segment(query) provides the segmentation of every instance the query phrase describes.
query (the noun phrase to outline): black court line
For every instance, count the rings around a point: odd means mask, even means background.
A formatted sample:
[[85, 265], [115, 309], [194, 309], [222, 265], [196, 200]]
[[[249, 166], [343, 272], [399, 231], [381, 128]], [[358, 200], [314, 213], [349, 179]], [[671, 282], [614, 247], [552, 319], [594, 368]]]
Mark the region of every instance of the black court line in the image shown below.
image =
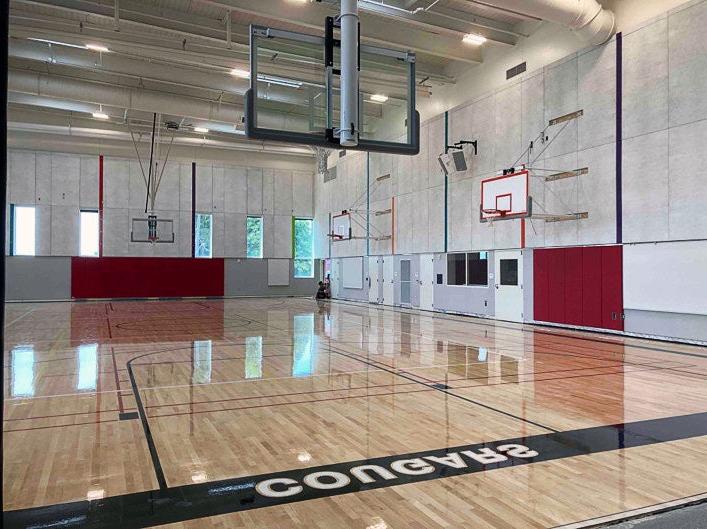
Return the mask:
[[[693, 438], [707, 435], [707, 412], [701, 413], [513, 438], [319, 466], [121, 495], [90, 501], [86, 500], [3, 512], [3, 526], [7, 529], [69, 528], [114, 529], [137, 529], [303, 501], [500, 469]], [[571, 472], [566, 479], [577, 478]], [[365, 470], [357, 467], [368, 466]]]
[[[707, 359], [707, 355], [698, 354], [687, 352], [677, 351], [637, 344], [630, 344], [598, 338], [592, 338], [557, 332], [546, 330], [526, 329], [522, 326], [540, 327], [542, 329], [562, 329], [570, 332], [589, 333], [600, 335], [609, 334], [599, 329], [574, 329], [567, 327], [557, 327], [540, 323], [526, 322], [517, 322], [518, 328], [499, 324], [506, 321], [470, 315], [430, 311], [425, 311], [418, 309], [411, 309], [401, 310], [392, 306], [382, 306], [370, 303], [337, 299], [325, 301], [331, 304], [347, 304], [364, 308], [374, 308], [379, 311], [418, 316], [425, 316], [453, 322], [468, 323], [479, 326], [508, 329], [525, 333], [532, 332], [551, 336], [629, 347]], [[628, 335], [616, 335], [624, 339], [643, 340], [668, 343], [690, 347], [705, 348], [705, 346], [695, 344], [648, 337], [640, 337]], [[494, 324], [482, 323], [484, 319], [495, 322]], [[457, 316], [454, 319], [448, 316]]]
[[142, 424], [156, 477], [159, 487], [163, 490], [167, 489], [166, 479], [164, 473], [149, 425], [147, 417], [135, 379], [133, 372], [132, 365], [133, 360], [141, 357], [135, 357], [126, 363], [127, 368], [140, 419]]
[[559, 432], [556, 429], [513, 414], [505, 411], [482, 403], [473, 399], [453, 393], [447, 389], [443, 388], [438, 384], [430, 384], [409, 376], [403, 372], [385, 367], [381, 367], [370, 361], [364, 360], [365, 357], [360, 357], [354, 353], [343, 352], [335, 349], [329, 344], [329, 350], [343, 356], [353, 359], [370, 366], [390, 373], [423, 386], [467, 402], [486, 409], [538, 427], [553, 432]]

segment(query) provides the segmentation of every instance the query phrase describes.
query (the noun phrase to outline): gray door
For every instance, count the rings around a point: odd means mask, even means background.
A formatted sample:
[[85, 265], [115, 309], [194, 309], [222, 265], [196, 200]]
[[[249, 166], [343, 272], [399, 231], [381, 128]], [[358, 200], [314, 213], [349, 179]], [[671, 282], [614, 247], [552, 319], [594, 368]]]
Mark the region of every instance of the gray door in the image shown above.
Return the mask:
[[401, 305], [410, 305], [411, 301], [411, 260], [400, 260], [400, 287], [401, 297], [400, 299]]

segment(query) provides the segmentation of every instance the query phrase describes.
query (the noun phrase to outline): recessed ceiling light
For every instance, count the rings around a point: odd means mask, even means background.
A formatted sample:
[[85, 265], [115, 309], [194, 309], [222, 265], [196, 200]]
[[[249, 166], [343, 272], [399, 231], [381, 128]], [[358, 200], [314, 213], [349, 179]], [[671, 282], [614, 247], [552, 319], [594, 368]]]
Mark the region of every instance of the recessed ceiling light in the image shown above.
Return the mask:
[[250, 72], [247, 70], [239, 68], [235, 68], [230, 71], [233, 76], [246, 79], [250, 78]]
[[383, 103], [387, 101], [388, 100], [388, 96], [383, 94], [374, 94], [370, 96], [370, 100], [376, 102]]
[[203, 133], [205, 134], [209, 132], [209, 129], [204, 127], [194, 127], [193, 131], [199, 133]]
[[486, 37], [476, 34], [466, 34], [463, 38], [463, 42], [474, 45], [480, 45], [486, 42], [487, 41]]
[[105, 490], [103, 489], [91, 489], [93, 490], [88, 490], [87, 493], [86, 497], [88, 501], [94, 501], [100, 499], [102, 499], [105, 495]]
[[94, 118], [99, 119], [106, 120], [110, 118], [111, 117], [102, 111], [95, 111], [97, 112], [93, 112], [92, 115]]
[[86, 49], [99, 52], [109, 52], [110, 50], [106, 47], [101, 45], [95, 44], [86, 44]]

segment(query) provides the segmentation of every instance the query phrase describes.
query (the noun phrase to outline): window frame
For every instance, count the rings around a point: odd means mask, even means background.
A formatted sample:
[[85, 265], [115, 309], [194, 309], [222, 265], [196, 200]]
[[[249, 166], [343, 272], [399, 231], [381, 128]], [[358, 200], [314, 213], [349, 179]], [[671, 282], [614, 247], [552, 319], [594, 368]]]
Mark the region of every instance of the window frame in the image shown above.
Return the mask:
[[[80, 209], [79, 214], [79, 256], [84, 257], [100, 257], [100, 212], [96, 209]], [[84, 254], [82, 245], [83, 239], [83, 231], [84, 227], [83, 222], [83, 214], [85, 213], [96, 214], [97, 227], [96, 240], [96, 254]]]
[[[489, 260], [488, 251], [477, 251], [475, 252], [468, 252], [466, 260], [466, 271], [467, 275], [466, 282], [467, 280], [466, 286], [480, 288], [489, 288]], [[470, 278], [469, 277], [469, 256], [474, 254], [485, 254], [485, 258], [483, 259], [480, 258], [479, 261], [484, 260], [486, 261], [486, 267], [485, 284], [475, 284], [469, 283]]]
[[[194, 233], [194, 258], [204, 259], [208, 259], [213, 258], [213, 213], [208, 213], [196, 212], [194, 215], [195, 230]], [[198, 255], [199, 241], [199, 230], [198, 223], [199, 217], [209, 217], [210, 220], [209, 225], [209, 255]]]
[[[32, 205], [24, 205], [10, 204], [10, 250], [9, 255], [14, 256], [36, 256], [36, 226], [36, 206]], [[34, 232], [32, 236], [32, 253], [17, 253], [18, 246], [17, 242], [18, 230], [18, 225], [17, 220], [18, 210], [29, 210], [32, 209], [33, 225]]]
[[[314, 230], [313, 219], [309, 217], [292, 217], [292, 247], [293, 269], [293, 277], [296, 279], [311, 279], [315, 277], [314, 252]], [[298, 221], [304, 221], [309, 222], [310, 228], [310, 247], [311, 253], [309, 257], [298, 257], [296, 250], [297, 246], [296, 242], [296, 225]], [[297, 261], [309, 261], [311, 265], [310, 271], [311, 269], [310, 275], [298, 275], [296, 265]]]
[[[246, 258], [251, 259], [262, 259], [264, 250], [264, 220], [263, 216], [253, 215], [247, 215], [246, 218], [245, 242], [246, 244]], [[260, 224], [260, 234], [259, 255], [249, 255], [248, 228], [248, 224], [251, 219], [257, 219]]]

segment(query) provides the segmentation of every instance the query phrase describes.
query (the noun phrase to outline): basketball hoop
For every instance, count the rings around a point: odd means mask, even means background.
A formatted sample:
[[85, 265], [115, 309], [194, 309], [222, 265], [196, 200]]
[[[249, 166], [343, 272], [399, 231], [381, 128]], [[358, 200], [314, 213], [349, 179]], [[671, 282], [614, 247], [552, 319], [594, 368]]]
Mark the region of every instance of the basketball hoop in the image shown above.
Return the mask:
[[333, 242], [340, 241], [344, 239], [344, 238], [342, 235], [334, 233], [327, 233], [327, 237], [331, 238]]
[[510, 211], [511, 210], [505, 209], [482, 209], [482, 212], [490, 217], [505, 217]]

